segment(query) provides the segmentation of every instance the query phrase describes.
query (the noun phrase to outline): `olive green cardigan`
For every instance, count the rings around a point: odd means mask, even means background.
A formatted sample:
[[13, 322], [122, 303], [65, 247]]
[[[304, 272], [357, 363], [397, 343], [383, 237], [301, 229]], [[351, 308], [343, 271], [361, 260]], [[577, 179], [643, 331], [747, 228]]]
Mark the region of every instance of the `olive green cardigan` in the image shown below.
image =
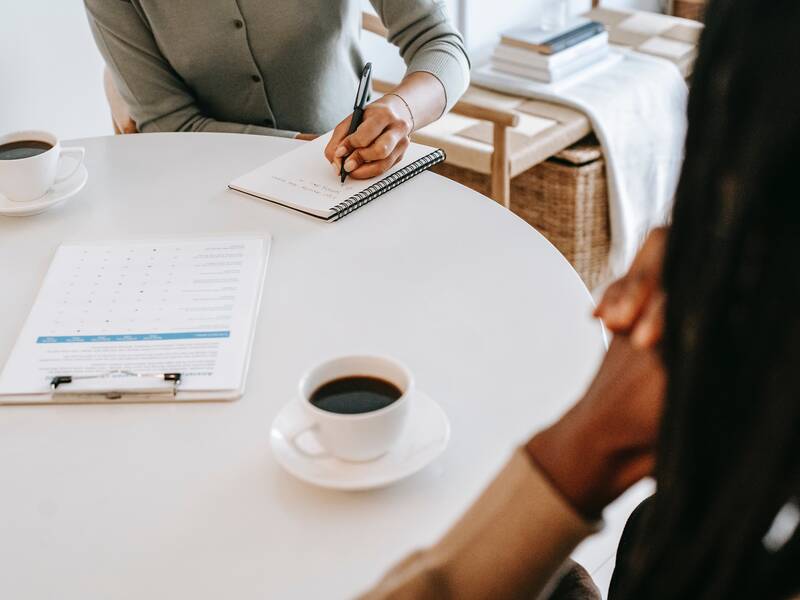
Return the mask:
[[[360, 0], [85, 0], [90, 25], [99, 49], [140, 131], [210, 131], [292, 136], [298, 131], [320, 133], [331, 129], [351, 111], [363, 59], [360, 48], [361, 10]], [[453, 27], [441, 0], [370, 0], [389, 32], [388, 40], [397, 46], [409, 72], [426, 71], [438, 78], [445, 90], [449, 109], [468, 86], [469, 66], [462, 38]]]

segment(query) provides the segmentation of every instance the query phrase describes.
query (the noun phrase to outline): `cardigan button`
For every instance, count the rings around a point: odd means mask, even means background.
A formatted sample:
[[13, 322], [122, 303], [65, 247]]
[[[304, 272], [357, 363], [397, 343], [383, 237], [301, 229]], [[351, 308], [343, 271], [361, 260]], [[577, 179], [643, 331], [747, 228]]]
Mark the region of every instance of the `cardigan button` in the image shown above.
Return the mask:
[[243, 28], [244, 24], [244, 22], [240, 19], [235, 19], [233, 22], [234, 26], [238, 29], [239, 29]]
[[255, 74], [254, 73], [251, 77], [252, 81], [256, 83], [257, 83], [261, 82], [261, 78], [259, 75]]

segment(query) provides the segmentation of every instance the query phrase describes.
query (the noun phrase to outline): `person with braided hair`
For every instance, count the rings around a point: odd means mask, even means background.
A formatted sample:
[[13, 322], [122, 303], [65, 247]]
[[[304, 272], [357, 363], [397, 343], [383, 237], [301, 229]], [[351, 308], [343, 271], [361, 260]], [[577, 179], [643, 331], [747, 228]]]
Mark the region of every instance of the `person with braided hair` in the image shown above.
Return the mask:
[[539, 598], [557, 583], [571, 549], [597, 528], [604, 507], [639, 479], [653, 474], [658, 491], [633, 514], [623, 536], [610, 592], [610, 600], [731, 599], [785, 600], [800, 597], [800, 398], [797, 379], [800, 362], [800, 214], [796, 178], [800, 165], [800, 4], [796, 0], [711, 0], [690, 96], [685, 157], [670, 228], [652, 233], [627, 276], [609, 288], [595, 312], [615, 334], [599, 374], [582, 399], [556, 423], [535, 435], [512, 459], [462, 518], [433, 546], [414, 554], [396, 566], [363, 597], [373, 600], [388, 598]]

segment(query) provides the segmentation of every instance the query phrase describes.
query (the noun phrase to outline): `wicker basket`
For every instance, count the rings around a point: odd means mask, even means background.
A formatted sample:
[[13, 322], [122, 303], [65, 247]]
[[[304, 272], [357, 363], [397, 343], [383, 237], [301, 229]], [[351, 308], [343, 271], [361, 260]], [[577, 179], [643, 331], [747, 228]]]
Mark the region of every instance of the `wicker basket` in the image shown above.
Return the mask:
[[[514, 178], [511, 185], [511, 209], [540, 232], [559, 249], [580, 275], [590, 290], [607, 279], [607, 267], [610, 244], [610, 229], [608, 213], [608, 195], [604, 162], [599, 144], [590, 136]], [[489, 177], [484, 175], [445, 163], [434, 167], [434, 171], [487, 195], [489, 191]]]
[[673, 0], [672, 12], [675, 16], [690, 19], [703, 22], [704, 16], [707, 0]]

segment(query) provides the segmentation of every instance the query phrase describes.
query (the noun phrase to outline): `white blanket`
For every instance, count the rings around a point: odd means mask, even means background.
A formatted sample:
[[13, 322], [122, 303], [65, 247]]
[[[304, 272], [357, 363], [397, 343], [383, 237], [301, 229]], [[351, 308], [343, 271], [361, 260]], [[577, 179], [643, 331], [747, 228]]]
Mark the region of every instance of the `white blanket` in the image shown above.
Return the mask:
[[584, 112], [589, 118], [604, 151], [609, 189], [609, 213], [611, 229], [610, 276], [617, 277], [625, 272], [648, 231], [668, 220], [682, 161], [686, 127], [687, 87], [676, 66], [667, 61], [630, 51], [614, 49], [614, 57], [580, 75], [555, 85], [540, 84], [494, 71], [489, 66], [478, 69], [472, 75], [472, 82], [506, 93], [559, 103]]

